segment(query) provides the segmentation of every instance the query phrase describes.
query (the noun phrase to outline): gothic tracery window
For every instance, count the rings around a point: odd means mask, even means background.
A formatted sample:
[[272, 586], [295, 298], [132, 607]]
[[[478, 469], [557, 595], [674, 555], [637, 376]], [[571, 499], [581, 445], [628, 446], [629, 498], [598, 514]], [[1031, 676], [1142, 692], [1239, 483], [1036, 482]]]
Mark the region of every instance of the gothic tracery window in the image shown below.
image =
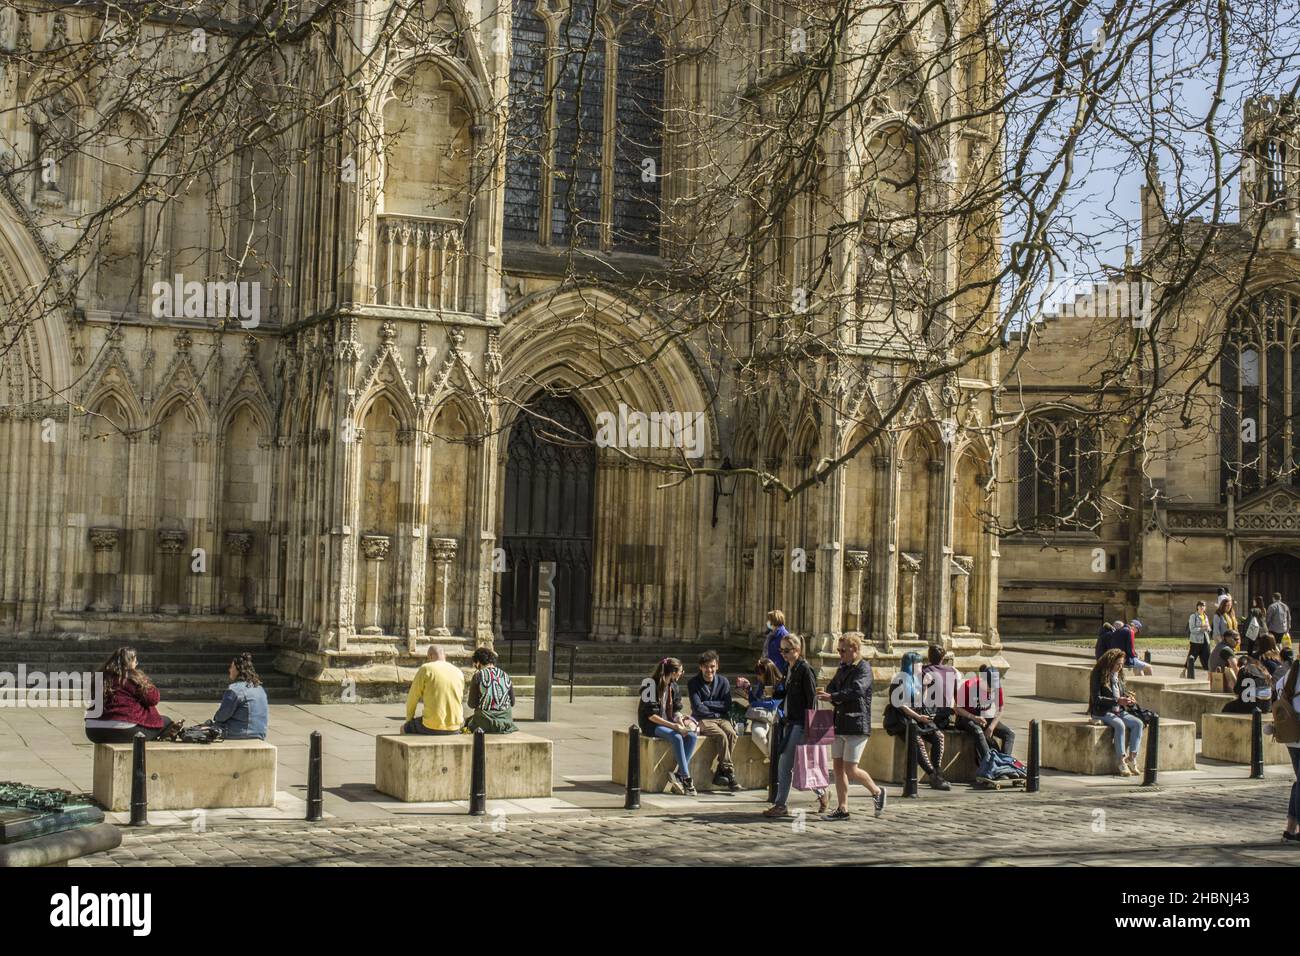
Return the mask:
[[1300, 478], [1296, 466], [1296, 420], [1300, 413], [1300, 333], [1296, 328], [1300, 313], [1300, 301], [1290, 293], [1270, 292], [1255, 297], [1232, 316], [1229, 341], [1220, 360], [1221, 384], [1220, 441], [1220, 495], [1225, 498], [1230, 483], [1234, 483], [1238, 494], [1247, 494], [1272, 484], [1289, 483], [1300, 488]]
[[1025, 527], [1083, 530], [1095, 528], [1098, 518], [1097, 507], [1088, 498], [1095, 490], [1099, 449], [1095, 430], [1076, 418], [1039, 416], [1028, 420], [1022, 430], [1018, 445], [1018, 476], [1017, 519]]
[[658, 254], [664, 84], [664, 53], [649, 0], [605, 4], [590, 0], [515, 0], [512, 30], [509, 137], [506, 174], [505, 235], [507, 239], [562, 247], [572, 243], [592, 249]]

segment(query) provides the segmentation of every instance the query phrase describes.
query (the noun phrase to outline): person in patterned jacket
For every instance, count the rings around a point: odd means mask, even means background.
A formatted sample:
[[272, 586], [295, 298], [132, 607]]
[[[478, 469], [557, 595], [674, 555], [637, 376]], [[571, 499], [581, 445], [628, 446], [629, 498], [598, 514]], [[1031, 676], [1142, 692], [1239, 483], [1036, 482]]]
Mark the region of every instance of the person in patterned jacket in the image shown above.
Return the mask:
[[490, 648], [480, 647], [471, 656], [476, 671], [470, 680], [468, 704], [473, 708], [473, 713], [466, 724], [466, 731], [471, 733], [481, 728], [486, 733], [511, 733], [517, 730], [512, 717], [515, 695], [511, 679], [498, 665], [497, 655]]

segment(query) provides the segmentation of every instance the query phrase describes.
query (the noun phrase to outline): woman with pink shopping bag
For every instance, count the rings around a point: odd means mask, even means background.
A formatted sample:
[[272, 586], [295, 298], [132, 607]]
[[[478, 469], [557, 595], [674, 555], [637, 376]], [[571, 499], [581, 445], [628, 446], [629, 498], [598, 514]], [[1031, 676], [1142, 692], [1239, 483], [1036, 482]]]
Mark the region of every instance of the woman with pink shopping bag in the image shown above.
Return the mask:
[[[786, 803], [794, 780], [796, 761], [800, 746], [804, 741], [807, 711], [816, 707], [816, 678], [811, 666], [802, 657], [802, 641], [796, 634], [785, 634], [780, 645], [781, 654], [788, 665], [784, 683], [776, 689], [774, 696], [785, 699], [785, 724], [782, 737], [783, 744], [778, 761], [776, 802], [763, 815], [769, 818], [782, 818], [790, 816]], [[825, 812], [829, 801], [824, 761], [820, 786], [809, 786], [818, 796], [819, 812]], [[815, 782], [815, 762], [820, 758], [811, 754], [805, 756], [804, 783]], [[825, 751], [824, 745], [818, 745], [815, 749]]]

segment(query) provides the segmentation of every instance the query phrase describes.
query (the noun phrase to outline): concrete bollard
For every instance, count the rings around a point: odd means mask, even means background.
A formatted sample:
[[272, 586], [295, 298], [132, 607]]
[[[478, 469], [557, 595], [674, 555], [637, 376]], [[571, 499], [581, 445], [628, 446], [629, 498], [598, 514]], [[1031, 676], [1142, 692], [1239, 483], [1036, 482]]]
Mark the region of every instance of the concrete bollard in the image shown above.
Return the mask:
[[915, 798], [919, 796], [918, 766], [917, 749], [919, 742], [915, 722], [907, 719], [905, 742], [906, 752], [906, 769], [905, 782], [902, 796], [906, 798]]
[[486, 762], [485, 743], [486, 735], [482, 729], [476, 729], [473, 734], [471, 776], [471, 786], [469, 815], [480, 816], [486, 814]]
[[1262, 779], [1264, 775], [1264, 758], [1263, 715], [1257, 704], [1251, 713], [1251, 740], [1250, 779]]
[[1041, 725], [1038, 718], [1030, 721], [1029, 729], [1030, 733], [1029, 742], [1028, 765], [1025, 789], [1025, 793], [1035, 793], [1040, 791], [1041, 761]]
[[147, 784], [145, 750], [145, 735], [138, 730], [133, 739], [132, 762], [132, 780], [130, 822], [131, 826], [148, 826], [147, 811]]
[[1157, 785], [1158, 773], [1159, 741], [1159, 715], [1155, 713], [1146, 729], [1147, 737], [1147, 746], [1144, 775], [1142, 786], [1153, 787]]
[[306, 821], [311, 822], [320, 822], [323, 818], [322, 740], [320, 731], [313, 731], [309, 739], [309, 759], [307, 787]]
[[627, 776], [626, 783], [625, 810], [639, 810], [641, 806], [640, 801], [641, 790], [639, 785], [640, 775], [640, 733], [639, 726], [633, 725], [629, 728], [628, 737]]

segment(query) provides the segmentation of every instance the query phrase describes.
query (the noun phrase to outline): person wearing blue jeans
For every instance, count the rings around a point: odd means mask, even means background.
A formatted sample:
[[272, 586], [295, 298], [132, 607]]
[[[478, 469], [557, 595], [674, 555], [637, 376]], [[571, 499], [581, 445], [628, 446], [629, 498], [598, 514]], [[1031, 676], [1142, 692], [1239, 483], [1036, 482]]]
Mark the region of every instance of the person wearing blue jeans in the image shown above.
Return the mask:
[[[1300, 741], [1294, 741], [1286, 744], [1296, 779], [1290, 790], [1286, 825], [1283, 835], [1283, 842], [1300, 843]], [[1276, 683], [1275, 687], [1277, 704], [1284, 705], [1288, 700], [1292, 709], [1300, 711], [1300, 666], [1293, 662], [1286, 673]]]
[[1136, 705], [1136, 699], [1128, 694], [1121, 676], [1128, 657], [1124, 650], [1117, 648], [1106, 651], [1096, 663], [1090, 677], [1090, 715], [1111, 727], [1118, 764], [1117, 773], [1123, 777], [1138, 774], [1137, 759], [1144, 725], [1140, 719], [1124, 710]]
[[[780, 653], [788, 665], [784, 682], [776, 689], [774, 696], [785, 699], [785, 721], [783, 726], [782, 747], [778, 760], [777, 790], [775, 802], [763, 815], [769, 818], [781, 818], [790, 816], [786, 803], [792, 785], [796, 748], [803, 742], [805, 731], [804, 723], [806, 711], [816, 707], [816, 677], [810, 665], [802, 657], [802, 640], [796, 635], [787, 633], [781, 640]], [[819, 813], [826, 813], [829, 800], [827, 788], [816, 788], [815, 792], [819, 802]]]
[[699, 740], [695, 722], [682, 716], [682, 695], [677, 682], [683, 673], [682, 662], [676, 658], [666, 657], [657, 664], [652, 676], [642, 681], [637, 723], [642, 735], [666, 740], [673, 747], [677, 761], [677, 769], [669, 773], [669, 789], [676, 794], [697, 795], [690, 774], [690, 761]]

